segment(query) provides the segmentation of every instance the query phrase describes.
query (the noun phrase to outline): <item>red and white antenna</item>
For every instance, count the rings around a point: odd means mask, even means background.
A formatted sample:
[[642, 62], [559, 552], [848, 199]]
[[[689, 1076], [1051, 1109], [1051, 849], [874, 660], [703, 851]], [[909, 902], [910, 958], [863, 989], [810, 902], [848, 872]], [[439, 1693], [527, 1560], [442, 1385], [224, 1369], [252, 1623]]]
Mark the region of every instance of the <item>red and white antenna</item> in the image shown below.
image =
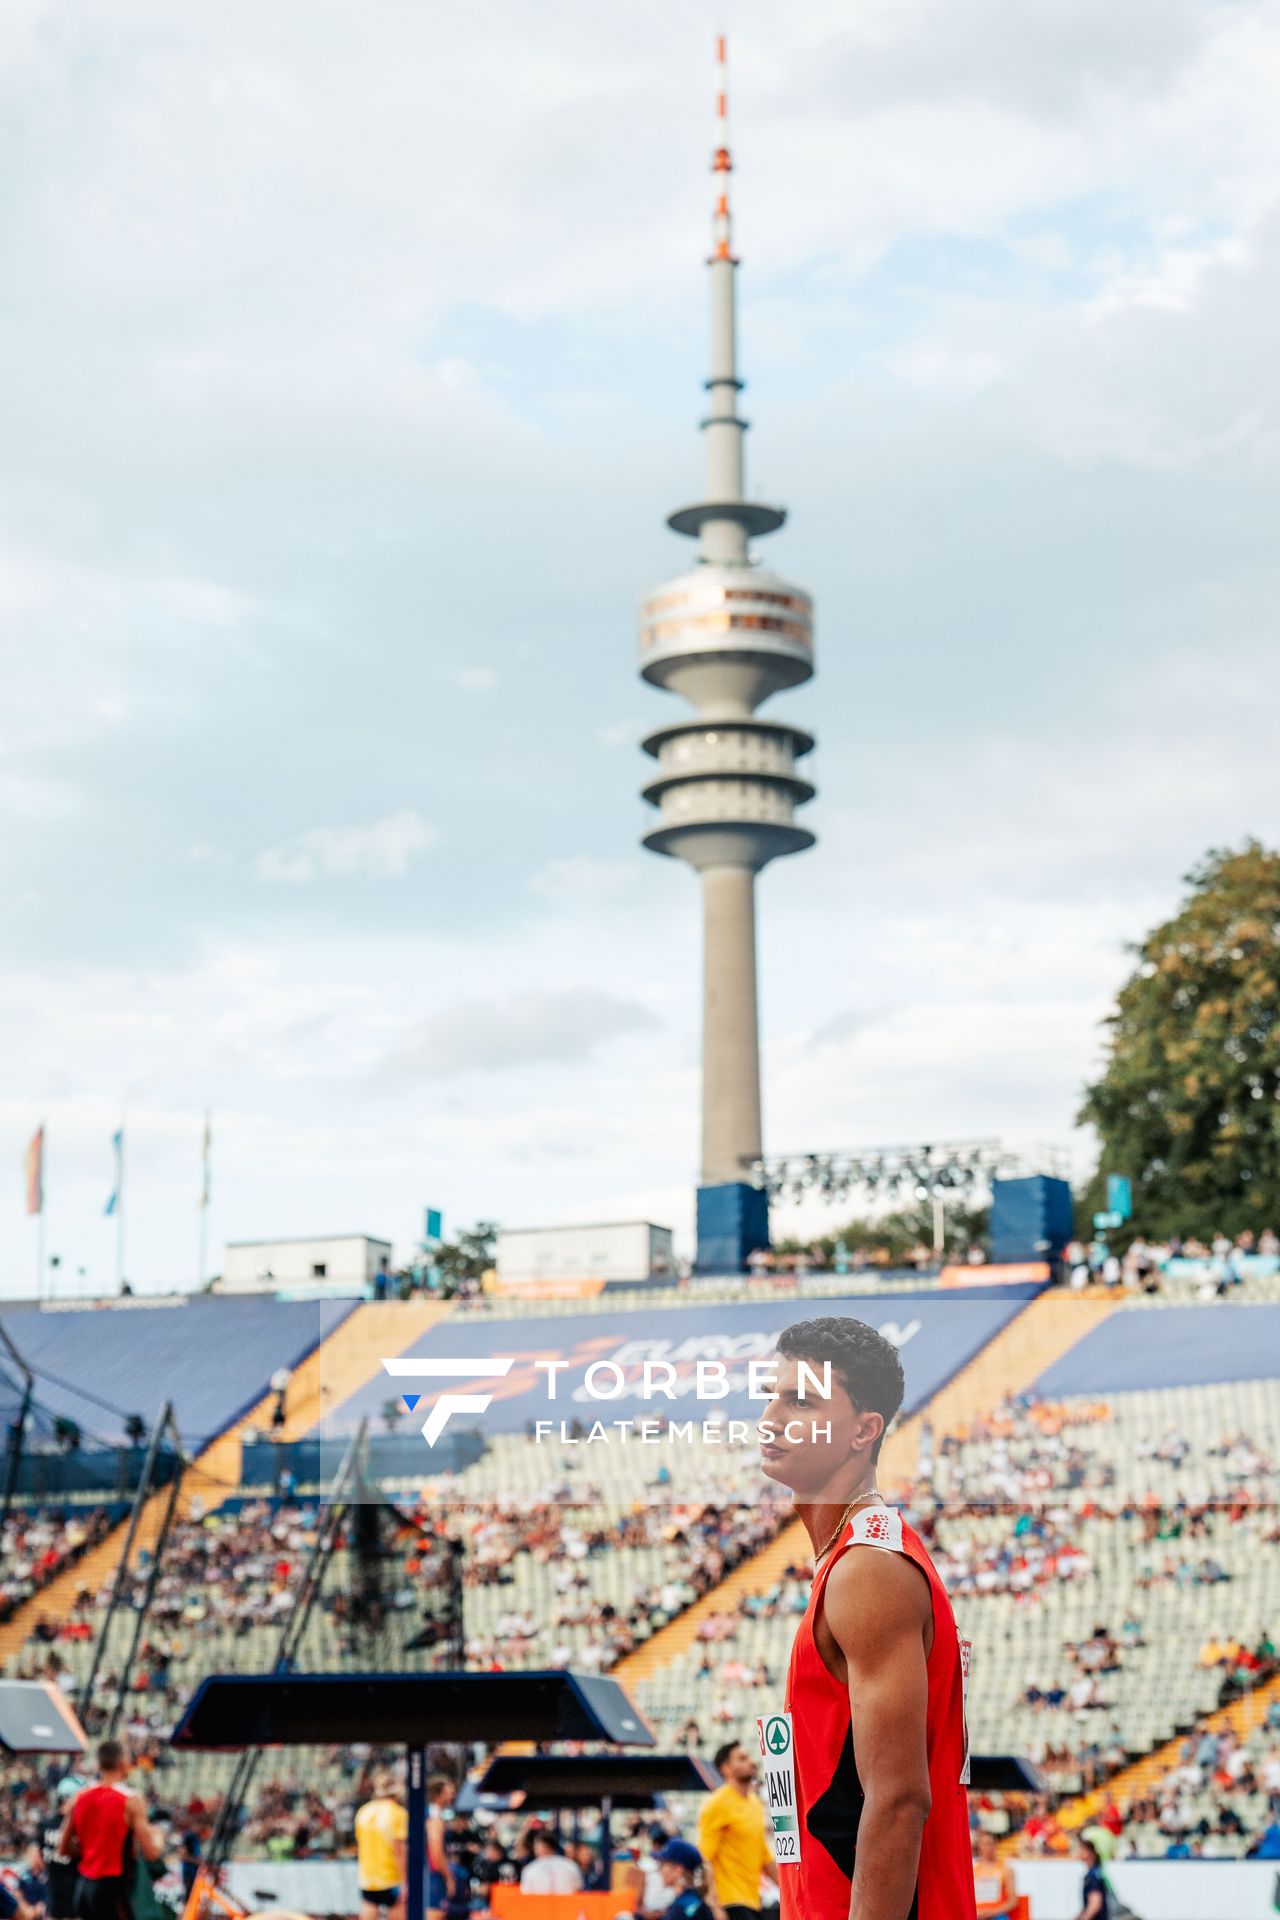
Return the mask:
[[712, 165], [717, 184], [713, 218], [713, 260], [726, 260], [737, 264], [731, 248], [731, 229], [728, 190], [732, 165], [729, 148], [728, 125], [727, 40], [723, 33], [716, 36], [716, 142]]

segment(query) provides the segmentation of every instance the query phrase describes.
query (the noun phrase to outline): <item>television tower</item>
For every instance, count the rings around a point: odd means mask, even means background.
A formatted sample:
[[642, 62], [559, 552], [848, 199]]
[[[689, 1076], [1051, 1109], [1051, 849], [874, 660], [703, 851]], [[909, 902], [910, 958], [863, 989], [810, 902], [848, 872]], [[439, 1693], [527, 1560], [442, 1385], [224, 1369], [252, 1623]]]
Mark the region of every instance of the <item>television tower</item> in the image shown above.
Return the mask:
[[814, 787], [796, 773], [796, 761], [813, 748], [813, 736], [790, 722], [757, 718], [757, 710], [771, 695], [809, 680], [814, 670], [811, 597], [753, 559], [748, 543], [783, 526], [784, 510], [746, 498], [744, 486], [744, 420], [740, 415], [736, 339], [736, 260], [731, 242], [725, 39], [717, 39], [717, 125], [712, 167], [715, 184], [712, 251], [710, 259], [711, 357], [705, 437], [705, 501], [670, 514], [667, 525], [700, 543], [697, 567], [653, 589], [640, 604], [640, 672], [648, 682], [683, 696], [695, 713], [652, 731], [642, 743], [658, 770], [642, 791], [659, 813], [643, 844], [689, 863], [701, 877], [704, 912], [703, 1101], [698, 1265], [741, 1264], [752, 1245], [767, 1244], [763, 1196], [748, 1185], [749, 1169], [762, 1153], [755, 921], [755, 875], [773, 858], [810, 848], [816, 836], [795, 820], [795, 808], [813, 797]]

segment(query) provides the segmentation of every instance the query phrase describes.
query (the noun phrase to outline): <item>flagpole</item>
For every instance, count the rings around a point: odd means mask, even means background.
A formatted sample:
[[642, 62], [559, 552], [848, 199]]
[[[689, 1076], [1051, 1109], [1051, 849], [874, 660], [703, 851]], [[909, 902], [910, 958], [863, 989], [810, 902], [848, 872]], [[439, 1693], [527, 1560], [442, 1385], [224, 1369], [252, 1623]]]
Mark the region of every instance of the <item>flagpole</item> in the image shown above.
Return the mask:
[[46, 1234], [46, 1207], [47, 1201], [46, 1178], [46, 1162], [47, 1138], [43, 1121], [40, 1130], [38, 1253], [37, 1301], [42, 1301], [47, 1285]]
[[22, 1163], [26, 1197], [26, 1213], [37, 1215], [36, 1258], [36, 1284], [35, 1295], [37, 1307], [43, 1303], [45, 1266], [45, 1124], [42, 1120], [29, 1141]]
[[197, 1290], [203, 1287], [207, 1266], [207, 1250], [208, 1218], [210, 1199], [210, 1177], [209, 1158], [211, 1146], [211, 1114], [206, 1110], [202, 1140], [202, 1185], [201, 1189], [197, 1284]]
[[116, 1212], [117, 1220], [116, 1243], [116, 1289], [118, 1294], [122, 1291], [124, 1276], [124, 1226], [125, 1204], [125, 1153], [124, 1122], [122, 1117], [118, 1138], [117, 1163], [117, 1199]]

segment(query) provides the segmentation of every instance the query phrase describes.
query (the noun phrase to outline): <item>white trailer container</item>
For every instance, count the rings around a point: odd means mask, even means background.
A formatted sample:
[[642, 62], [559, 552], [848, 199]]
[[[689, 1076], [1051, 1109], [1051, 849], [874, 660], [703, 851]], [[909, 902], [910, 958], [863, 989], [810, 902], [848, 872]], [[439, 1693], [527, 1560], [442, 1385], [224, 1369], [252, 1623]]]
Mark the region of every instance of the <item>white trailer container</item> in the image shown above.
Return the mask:
[[367, 1235], [341, 1235], [281, 1240], [228, 1243], [222, 1276], [214, 1284], [214, 1291], [225, 1293], [273, 1292], [285, 1289], [302, 1288], [325, 1292], [363, 1294], [371, 1290], [378, 1272], [389, 1272], [392, 1244]]
[[673, 1230], [647, 1222], [625, 1222], [583, 1226], [565, 1226], [499, 1231], [496, 1241], [496, 1275], [499, 1291], [543, 1290], [559, 1285], [586, 1290], [609, 1284], [635, 1283], [675, 1276]]

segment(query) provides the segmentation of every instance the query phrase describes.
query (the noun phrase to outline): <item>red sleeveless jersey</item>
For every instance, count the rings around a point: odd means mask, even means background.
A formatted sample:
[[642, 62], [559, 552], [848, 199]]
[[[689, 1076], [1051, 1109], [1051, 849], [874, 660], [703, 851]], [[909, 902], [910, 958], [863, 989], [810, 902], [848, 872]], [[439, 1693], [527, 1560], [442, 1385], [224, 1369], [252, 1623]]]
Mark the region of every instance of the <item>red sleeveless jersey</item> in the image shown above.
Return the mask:
[[124, 1874], [130, 1838], [127, 1818], [128, 1788], [114, 1783], [100, 1783], [83, 1790], [75, 1800], [72, 1810], [72, 1827], [80, 1845], [79, 1871], [87, 1879], [117, 1878]]
[[919, 1537], [893, 1507], [871, 1507], [856, 1513], [818, 1574], [792, 1649], [784, 1705], [792, 1717], [799, 1859], [779, 1864], [782, 1920], [847, 1920], [864, 1786], [858, 1772], [848, 1691], [825, 1666], [814, 1636], [815, 1621], [832, 1568], [855, 1546], [902, 1553], [919, 1567], [929, 1583], [935, 1633], [927, 1664], [926, 1746], [932, 1805], [923, 1829], [916, 1888], [907, 1920], [975, 1920], [975, 1898], [967, 1799], [969, 1755], [965, 1705], [970, 1645], [960, 1639], [947, 1593]]

